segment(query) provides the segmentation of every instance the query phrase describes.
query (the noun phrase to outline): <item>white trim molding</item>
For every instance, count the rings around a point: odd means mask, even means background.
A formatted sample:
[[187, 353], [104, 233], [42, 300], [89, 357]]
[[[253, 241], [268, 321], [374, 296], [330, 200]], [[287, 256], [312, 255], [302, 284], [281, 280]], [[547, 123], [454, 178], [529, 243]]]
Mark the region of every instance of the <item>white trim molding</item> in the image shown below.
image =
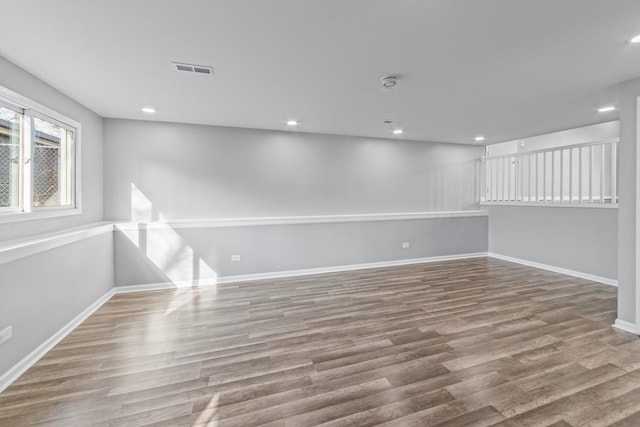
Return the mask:
[[616, 319], [614, 324], [612, 326], [617, 329], [627, 332], [632, 333], [636, 335], [640, 335], [640, 330], [635, 324], [620, 319]]
[[[144, 223], [140, 222], [108, 222], [94, 223], [50, 234], [35, 236], [3, 242], [0, 246], [0, 265], [26, 257], [51, 249], [82, 240], [99, 234], [111, 232], [115, 230], [123, 231], [143, 229], [168, 229], [191, 228], [228, 227], [250, 226], [331, 223], [416, 220], [447, 218], [487, 217], [489, 212], [480, 210], [467, 211], [396, 213], [333, 215], [309, 216], [235, 218], [188, 220], [182, 220]], [[55, 211], [67, 214], [72, 210]]]
[[137, 285], [120, 285], [116, 284], [115, 293], [124, 293], [192, 287], [207, 286], [222, 284], [244, 282], [271, 279], [342, 272], [357, 270], [372, 269], [399, 266], [456, 260], [487, 257], [489, 255], [485, 252], [473, 253], [428, 257], [378, 262], [306, 269], [251, 274], [230, 276], [192, 281], [186, 281], [166, 282]]
[[536, 207], [569, 208], [583, 208], [592, 209], [596, 208], [605, 209], [617, 209], [619, 204], [588, 202], [581, 203], [577, 202], [567, 202], [563, 203], [559, 202], [495, 202], [481, 202], [480, 206], [498, 206], [521, 207]]
[[62, 208], [46, 209], [28, 212], [21, 211], [5, 213], [0, 214], [0, 224], [18, 222], [24, 221], [43, 220], [60, 217], [78, 215], [82, 215], [82, 210], [78, 207], [60, 207]]
[[419, 220], [428, 219], [451, 218], [486, 217], [490, 214], [483, 210], [471, 210], [465, 211], [422, 212], [396, 213], [353, 214], [335, 215], [295, 216], [271, 217], [225, 218], [178, 220], [171, 220], [159, 222], [123, 222], [115, 223], [116, 230], [136, 230], [140, 228], [155, 229], [161, 229], [227, 227], [273, 225], [311, 224], [322, 223], [364, 222], [377, 221]]
[[24, 239], [9, 241], [0, 247], [0, 265], [9, 262], [26, 257], [51, 249], [86, 239], [104, 233], [109, 233], [113, 231], [113, 225], [110, 223], [97, 223], [63, 231], [61, 232]]
[[63, 339], [97, 310], [113, 296], [115, 292], [112, 289], [93, 303], [74, 318], [11, 368], [0, 376], [0, 393], [6, 389], [10, 385], [39, 360]]
[[618, 280], [607, 278], [590, 274], [564, 268], [549, 265], [526, 260], [512, 257], [495, 253], [489, 252], [487, 256], [494, 258], [535, 268], [550, 271], [575, 277], [593, 281], [612, 286], [618, 286]]

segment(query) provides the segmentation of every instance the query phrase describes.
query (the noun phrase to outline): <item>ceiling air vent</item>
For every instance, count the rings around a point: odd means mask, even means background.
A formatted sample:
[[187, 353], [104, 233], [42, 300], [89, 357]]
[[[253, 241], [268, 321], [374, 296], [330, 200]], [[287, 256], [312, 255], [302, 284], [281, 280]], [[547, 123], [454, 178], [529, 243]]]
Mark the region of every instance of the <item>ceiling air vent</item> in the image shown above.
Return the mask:
[[188, 64], [182, 63], [172, 62], [172, 67], [176, 70], [182, 72], [196, 73], [197, 74], [211, 75], [215, 74], [213, 68], [208, 66]]

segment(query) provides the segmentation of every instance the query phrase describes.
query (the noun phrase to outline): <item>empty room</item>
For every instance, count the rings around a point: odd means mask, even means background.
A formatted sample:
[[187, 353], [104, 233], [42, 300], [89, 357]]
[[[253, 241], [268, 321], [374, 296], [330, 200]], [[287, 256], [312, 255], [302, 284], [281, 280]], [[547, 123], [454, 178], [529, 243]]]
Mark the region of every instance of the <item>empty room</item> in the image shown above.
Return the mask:
[[0, 0], [0, 426], [495, 426], [640, 426], [640, 3], [636, 0], [321, 0]]

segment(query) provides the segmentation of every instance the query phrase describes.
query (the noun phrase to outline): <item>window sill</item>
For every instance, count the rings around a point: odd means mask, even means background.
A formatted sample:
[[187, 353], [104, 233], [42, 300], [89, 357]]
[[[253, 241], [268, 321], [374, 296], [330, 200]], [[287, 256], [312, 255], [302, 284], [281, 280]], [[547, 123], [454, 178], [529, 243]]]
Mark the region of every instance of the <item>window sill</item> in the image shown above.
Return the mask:
[[14, 212], [0, 213], [0, 224], [4, 224], [24, 221], [39, 220], [83, 214], [81, 208], [40, 208], [42, 209], [30, 212]]

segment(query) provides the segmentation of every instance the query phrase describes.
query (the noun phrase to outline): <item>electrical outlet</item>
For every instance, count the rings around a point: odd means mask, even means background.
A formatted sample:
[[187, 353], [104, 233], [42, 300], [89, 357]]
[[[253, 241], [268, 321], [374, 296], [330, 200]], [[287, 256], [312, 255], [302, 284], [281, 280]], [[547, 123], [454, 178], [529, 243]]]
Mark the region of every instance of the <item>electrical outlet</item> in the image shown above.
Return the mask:
[[7, 327], [0, 331], [0, 344], [1, 344], [7, 341], [12, 338], [12, 327], [11, 325]]
[[232, 255], [231, 257], [231, 261], [234, 262], [240, 262], [242, 260], [242, 256], [240, 255]]
[[403, 242], [402, 244], [402, 248], [405, 249], [410, 248], [410, 242]]

